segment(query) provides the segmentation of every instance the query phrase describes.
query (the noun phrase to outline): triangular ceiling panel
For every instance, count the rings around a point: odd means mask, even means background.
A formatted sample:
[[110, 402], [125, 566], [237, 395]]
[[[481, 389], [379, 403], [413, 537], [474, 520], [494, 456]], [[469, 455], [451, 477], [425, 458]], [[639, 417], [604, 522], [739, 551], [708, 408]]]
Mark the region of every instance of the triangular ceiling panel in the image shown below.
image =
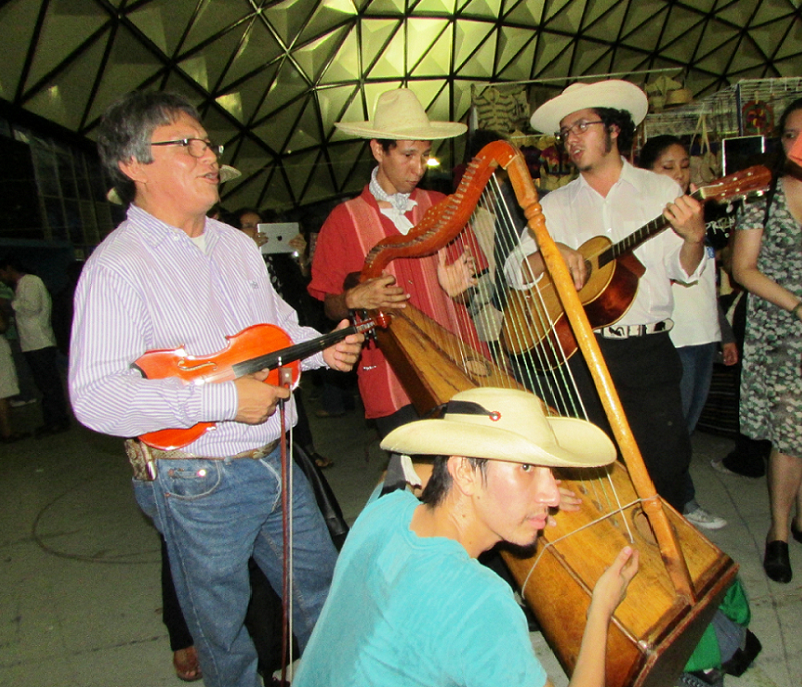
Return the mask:
[[331, 168], [338, 189], [342, 188], [352, 173], [355, 165], [362, 158], [367, 146], [367, 141], [360, 139], [352, 139], [348, 142], [329, 148], [329, 153], [331, 160]]
[[[168, 89], [184, 93], [198, 106], [211, 137], [228, 145], [223, 160], [242, 170], [243, 176], [220, 191], [234, 203], [284, 208], [360, 191], [374, 163], [365, 141], [350, 139], [334, 128], [334, 121], [360, 121], [371, 117], [379, 94], [402, 85], [414, 89], [433, 119], [466, 119], [472, 86], [536, 80], [537, 100], [577, 79], [614, 73], [643, 84], [664, 73], [681, 80], [699, 96], [709, 95], [744, 78], [802, 77], [802, 17], [798, 0], [299, 0], [0, 0], [0, 42], [5, 50], [0, 68], [0, 97], [12, 104], [9, 112], [25, 109], [92, 138], [102, 113], [113, 100], [131, 89]], [[433, 149], [442, 160], [441, 175], [456, 162], [466, 144], [461, 138], [435, 142]]]
[[496, 43], [497, 31], [491, 31], [484, 40], [478, 43], [478, 48], [463, 64], [458, 70], [459, 77], [476, 79], [489, 78], [493, 76], [496, 52]]
[[279, 152], [283, 151], [285, 145], [304, 106], [304, 101], [299, 99], [282, 109], [272, 113], [257, 126], [252, 128], [253, 133], [261, 139], [273, 150]]
[[[140, 88], [164, 70], [164, 65], [154, 53], [139, 42], [134, 35], [125, 27], [120, 27], [114, 36], [114, 42], [104, 68], [103, 77], [101, 81], [87, 121], [89, 122], [98, 121], [107, 107], [121, 95]], [[104, 45], [111, 36], [110, 32], [104, 39]]]
[[273, 64], [262, 70], [243, 82], [238, 87], [223, 93], [216, 98], [217, 103], [240, 122], [245, 123], [251, 122], [263, 101], [265, 94], [272, 84], [278, 69], [278, 65]]
[[32, 86], [62, 64], [71, 53], [79, 48], [97, 31], [102, 28], [104, 20], [97, 12], [97, 5], [91, 0], [60, 0], [50, 3], [37, 43], [47, 49], [37, 49], [27, 79], [26, 88]]
[[351, 0], [326, 0], [319, 4], [299, 37], [299, 42], [304, 42], [331, 31], [333, 27], [346, 23], [354, 26], [354, 19], [357, 14], [356, 8]]
[[[414, 14], [424, 16], [430, 14], [440, 15], [447, 14], [452, 14], [456, 11], [455, 4], [455, 0], [420, 0], [414, 4], [414, 7], [409, 8], [413, 10]], [[460, 6], [464, 0], [459, 0]]]
[[82, 114], [87, 108], [87, 100], [91, 91], [87, 87], [87, 77], [91, 78], [96, 72], [96, 66], [102, 54], [104, 44], [96, 42], [92, 48], [82, 53], [81, 58], [69, 64], [60, 75], [57, 82], [53, 82], [28, 102], [27, 108], [44, 118], [62, 121], [69, 128], [76, 130], [80, 128]]
[[531, 27], [535, 28], [541, 25], [546, 4], [546, 0], [519, 0], [518, 2], [509, 4], [505, 9], [505, 21], [515, 26]]
[[548, 18], [544, 21], [543, 28], [549, 30], [573, 34], [579, 31], [582, 25], [583, 14], [585, 10], [586, 0], [555, 0], [552, 4], [548, 14]]
[[[14, 99], [21, 77], [20, 62], [33, 46], [30, 45], [36, 28], [36, 22], [39, 11], [38, 3], [18, 3], [7, 3], [0, 8], [0, 43], [3, 47], [4, 57], [0, 62], [0, 98], [10, 101]], [[10, 55], [17, 55], [21, 59], [15, 60], [9, 59]]]
[[316, 144], [320, 141], [321, 137], [319, 129], [320, 115], [318, 111], [314, 100], [307, 100], [303, 111], [291, 131], [291, 136], [285, 148], [282, 152], [290, 154], [296, 151], [312, 148], [317, 148]]
[[191, 24], [186, 38], [181, 48], [183, 53], [194, 49], [201, 44], [212, 40], [216, 40], [238, 22], [247, 18], [250, 13], [248, 5], [237, 0], [202, 0], [198, 5], [198, 9]]
[[594, 3], [606, 6], [607, 11], [596, 17], [591, 21], [586, 23], [586, 28], [583, 29], [583, 35], [589, 38], [592, 38], [609, 43], [613, 38], [618, 36], [626, 14], [627, 6], [623, 4], [610, 4], [607, 1]]
[[317, 151], [313, 151], [300, 154], [289, 154], [284, 157], [283, 162], [283, 169], [289, 183], [289, 187], [293, 197], [298, 199], [302, 198], [308, 182], [314, 171], [315, 165], [318, 155]]
[[129, 12], [128, 17], [133, 25], [143, 33], [160, 50], [167, 55], [174, 55], [177, 51], [195, 11], [195, 6], [170, 0], [156, 0], [137, 7]]
[[499, 16], [502, 4], [501, 0], [471, 0], [464, 5], [460, 13], [462, 17], [480, 18], [494, 20]]
[[391, 36], [384, 49], [378, 57], [371, 68], [367, 70], [366, 76], [371, 79], [386, 79], [398, 74], [399, 71], [405, 71], [406, 28], [400, 28]]
[[240, 43], [232, 57], [231, 63], [224, 76], [222, 84], [223, 88], [227, 87], [241, 79], [257, 72], [285, 53], [285, 49], [260, 19], [251, 22], [249, 27], [244, 33]]
[[298, 35], [309, 18], [313, 15], [319, 4], [318, 0], [284, 0], [261, 10], [261, 16], [267, 20], [287, 47], [292, 47]]
[[454, 67], [455, 71], [460, 71], [471, 58], [480, 46], [494, 29], [494, 25], [488, 22], [470, 21], [461, 21], [455, 27], [454, 50]]
[[433, 44], [427, 46], [427, 51], [423, 57], [416, 63], [410, 74], [415, 77], [429, 77], [445, 74], [451, 71], [450, 67], [452, 59], [453, 45], [453, 26], [449, 23], [448, 28], [442, 32]]
[[282, 63], [275, 78], [259, 111], [259, 118], [264, 117], [279, 108], [283, 107], [289, 102], [297, 98], [307, 91], [308, 84], [304, 76], [289, 59], [285, 59]]
[[403, 15], [406, 8], [405, 0], [372, 0], [366, 7], [366, 14], [373, 15]]
[[312, 204], [332, 197], [337, 192], [333, 182], [330, 168], [319, 153], [312, 164], [311, 174], [310, 172], [307, 184], [300, 199], [301, 204]]
[[361, 36], [363, 70], [368, 70], [381, 55], [387, 45], [392, 39], [396, 31], [402, 27], [401, 21], [397, 19], [367, 19], [362, 21]]
[[407, 57], [409, 66], [412, 67], [416, 66], [449, 27], [450, 21], [443, 19], [436, 19], [424, 18], [418, 19], [410, 18], [407, 23], [407, 30], [410, 35], [415, 37], [414, 40], [409, 41]]
[[319, 84], [335, 84], [345, 81], [358, 81], [361, 74], [358, 32], [358, 26], [354, 25], [349, 28], [348, 34], [343, 41], [319, 80]]
[[317, 91], [317, 97], [318, 105], [321, 117], [321, 122], [327, 124], [327, 130], [322, 133], [325, 139], [329, 138], [333, 132], [335, 122], [341, 121], [341, 118], [349, 101], [353, 98], [357, 87], [353, 85], [323, 89]]
[[537, 49], [538, 43], [537, 37], [533, 37], [525, 46], [509, 63], [508, 65], [500, 70], [499, 77], [504, 80], [515, 81], [524, 81], [529, 79], [532, 73], [535, 61], [535, 54]]
[[307, 80], [312, 83], [317, 83], [321, 72], [333, 58], [344, 39], [348, 35], [349, 26], [343, 26], [294, 51], [293, 56], [298, 65], [302, 68]]

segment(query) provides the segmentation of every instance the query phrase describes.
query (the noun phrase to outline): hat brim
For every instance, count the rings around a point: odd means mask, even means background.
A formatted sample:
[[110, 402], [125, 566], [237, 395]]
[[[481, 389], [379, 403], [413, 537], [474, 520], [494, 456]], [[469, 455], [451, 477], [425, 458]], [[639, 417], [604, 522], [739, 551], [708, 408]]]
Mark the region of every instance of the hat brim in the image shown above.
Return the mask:
[[464, 134], [467, 130], [467, 125], [460, 123], [432, 121], [426, 126], [418, 126], [410, 128], [399, 127], [391, 130], [381, 130], [376, 128], [368, 121], [350, 123], [340, 122], [335, 123], [335, 127], [344, 133], [353, 136], [366, 139], [408, 140], [426, 141], [452, 138]]
[[380, 444], [384, 450], [411, 455], [455, 455], [553, 467], [598, 467], [612, 463], [616, 457], [616, 450], [611, 440], [601, 429], [588, 422], [572, 418], [549, 417], [548, 421], [557, 439], [557, 444], [538, 446], [519, 434], [502, 429], [450, 420], [431, 419], [416, 421], [402, 426], [389, 433]]
[[543, 104], [533, 114], [530, 121], [533, 129], [549, 134], [557, 133], [560, 128], [560, 122], [567, 116], [582, 109], [597, 108], [610, 108], [628, 111], [636, 126], [642, 122], [648, 111], [648, 100], [646, 94], [637, 86], [624, 80], [607, 80], [588, 84], [575, 84], [581, 88], [569, 88], [561, 94]]

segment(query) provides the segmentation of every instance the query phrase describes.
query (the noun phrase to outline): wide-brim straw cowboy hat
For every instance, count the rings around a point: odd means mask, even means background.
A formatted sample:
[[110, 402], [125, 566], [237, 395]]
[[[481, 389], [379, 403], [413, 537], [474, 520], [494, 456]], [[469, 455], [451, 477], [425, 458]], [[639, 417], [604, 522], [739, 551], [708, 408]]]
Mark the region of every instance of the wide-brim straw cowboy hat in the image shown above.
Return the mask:
[[530, 121], [534, 129], [548, 134], [557, 133], [560, 128], [560, 122], [567, 116], [580, 110], [591, 108], [612, 108], [629, 112], [636, 126], [642, 122], [648, 112], [648, 100], [646, 94], [637, 86], [627, 81], [611, 79], [592, 83], [575, 83], [569, 86], [558, 96], [551, 99], [535, 110]]
[[612, 463], [616, 457], [616, 450], [611, 440], [600, 428], [585, 420], [546, 416], [541, 400], [527, 391], [495, 388], [476, 388], [456, 394], [447, 406], [443, 419], [424, 419], [404, 425], [390, 432], [381, 443], [381, 449], [408, 455], [433, 455], [474, 457], [551, 467], [597, 467]]
[[411, 90], [402, 88], [386, 92], [380, 95], [376, 105], [373, 120], [358, 122], [338, 122], [334, 125], [344, 133], [361, 138], [373, 139], [428, 141], [455, 137], [467, 132], [467, 124], [441, 121], [430, 121], [418, 98]]

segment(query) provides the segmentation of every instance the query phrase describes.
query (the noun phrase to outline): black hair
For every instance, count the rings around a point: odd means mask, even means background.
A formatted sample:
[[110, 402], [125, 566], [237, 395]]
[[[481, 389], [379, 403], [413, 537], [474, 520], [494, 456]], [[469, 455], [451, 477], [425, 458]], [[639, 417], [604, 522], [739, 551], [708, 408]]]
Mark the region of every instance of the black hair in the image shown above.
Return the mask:
[[604, 123], [605, 127], [609, 133], [611, 126], [615, 125], [619, 131], [617, 142], [618, 151], [623, 155], [628, 155], [631, 151], [634, 140], [636, 128], [630, 113], [624, 110], [609, 108], [593, 108], [600, 120]]
[[[453, 481], [447, 467], [449, 456], [434, 456], [433, 468], [431, 476], [420, 498], [423, 503], [430, 506], [435, 506], [441, 503], [445, 498], [451, 489]], [[467, 459], [473, 469], [481, 471], [483, 482], [486, 476], [487, 463], [489, 459], [469, 457]], [[431, 456], [424, 456], [423, 458], [431, 459]]]
[[385, 139], [376, 139], [379, 144], [380, 144], [382, 148], [385, 153], [389, 153], [393, 148], [397, 147], [397, 140]]
[[130, 203], [135, 195], [135, 183], [120, 170], [119, 164], [135, 160], [143, 164], [150, 164], [153, 160], [150, 144], [152, 135], [156, 128], [174, 123], [182, 112], [200, 122], [200, 118], [196, 109], [184, 96], [173, 93], [154, 91], [133, 91], [114, 102], [106, 111], [98, 128], [97, 145], [101, 160], [123, 202]]
[[687, 154], [688, 149], [684, 142], [676, 136], [667, 134], [653, 137], [648, 139], [639, 152], [638, 166], [645, 169], [653, 169], [657, 161], [668, 148], [674, 145], [678, 145], [682, 147]]

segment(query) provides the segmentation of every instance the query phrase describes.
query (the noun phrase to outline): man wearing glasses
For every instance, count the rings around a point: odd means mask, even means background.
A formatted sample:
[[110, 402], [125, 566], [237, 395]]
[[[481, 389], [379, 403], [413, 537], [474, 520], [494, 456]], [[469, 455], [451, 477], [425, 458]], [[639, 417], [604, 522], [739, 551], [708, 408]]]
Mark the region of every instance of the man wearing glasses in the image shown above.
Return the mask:
[[[673, 304], [670, 281], [689, 283], [697, 280], [705, 266], [703, 206], [694, 199], [683, 195], [677, 183], [665, 176], [634, 167], [622, 156], [630, 153], [636, 127], [645, 117], [648, 107], [646, 95], [636, 86], [625, 81], [611, 80], [588, 84], [575, 83], [537, 109], [530, 120], [535, 130], [557, 134], [579, 174], [577, 179], [542, 198], [542, 206], [548, 231], [557, 243], [579, 291], [589, 277], [586, 260], [576, 249], [593, 237], [606, 236], [613, 242], [620, 241], [662, 214], [672, 227], [649, 239], [633, 252], [645, 268], [632, 305], [614, 325], [594, 330], [651, 476], [660, 495], [681, 512], [686, 501], [684, 490], [692, 450], [683, 415], [680, 392], [681, 363], [669, 337]], [[509, 282], [522, 288], [532, 284], [545, 270], [532, 234], [526, 232], [505, 266]], [[590, 420], [606, 428], [606, 419], [584, 363], [576, 355], [569, 361]]]
[[[277, 591], [282, 589], [282, 521], [280, 479], [281, 414], [275, 412], [279, 401], [291, 397], [288, 389], [264, 383], [266, 371], [219, 383], [185, 384], [176, 378], [146, 379], [132, 364], [148, 351], [182, 347], [192, 356], [210, 356], [226, 347], [228, 338], [255, 324], [268, 323], [282, 327], [296, 343], [319, 336], [313, 329], [299, 326], [295, 312], [274, 292], [256, 244], [244, 234], [205, 215], [218, 200], [220, 146], [211, 144], [195, 109], [181, 96], [156, 92], [129, 94], [110, 107], [98, 131], [99, 153], [122, 198], [131, 199], [126, 220], [101, 243], [87, 262], [76, 295], [69, 382], [76, 418], [98, 432], [132, 438], [167, 428], [189, 428], [201, 422], [216, 422], [215, 428], [177, 450], [157, 450], [129, 438], [125, 448], [135, 469], [135, 498], [165, 537], [178, 598], [198, 650], [205, 683], [219, 687], [256, 687], [256, 652], [243, 624], [250, 593], [246, 561], [252, 555]], [[295, 635], [304, 647], [327, 594], [336, 553], [304, 475], [295, 472], [291, 518], [294, 526], [293, 610]], [[326, 366], [343, 371], [350, 370], [358, 356], [363, 335], [353, 335], [302, 362], [303, 370]], [[295, 404], [290, 399], [286, 409], [286, 428], [296, 422]]]

